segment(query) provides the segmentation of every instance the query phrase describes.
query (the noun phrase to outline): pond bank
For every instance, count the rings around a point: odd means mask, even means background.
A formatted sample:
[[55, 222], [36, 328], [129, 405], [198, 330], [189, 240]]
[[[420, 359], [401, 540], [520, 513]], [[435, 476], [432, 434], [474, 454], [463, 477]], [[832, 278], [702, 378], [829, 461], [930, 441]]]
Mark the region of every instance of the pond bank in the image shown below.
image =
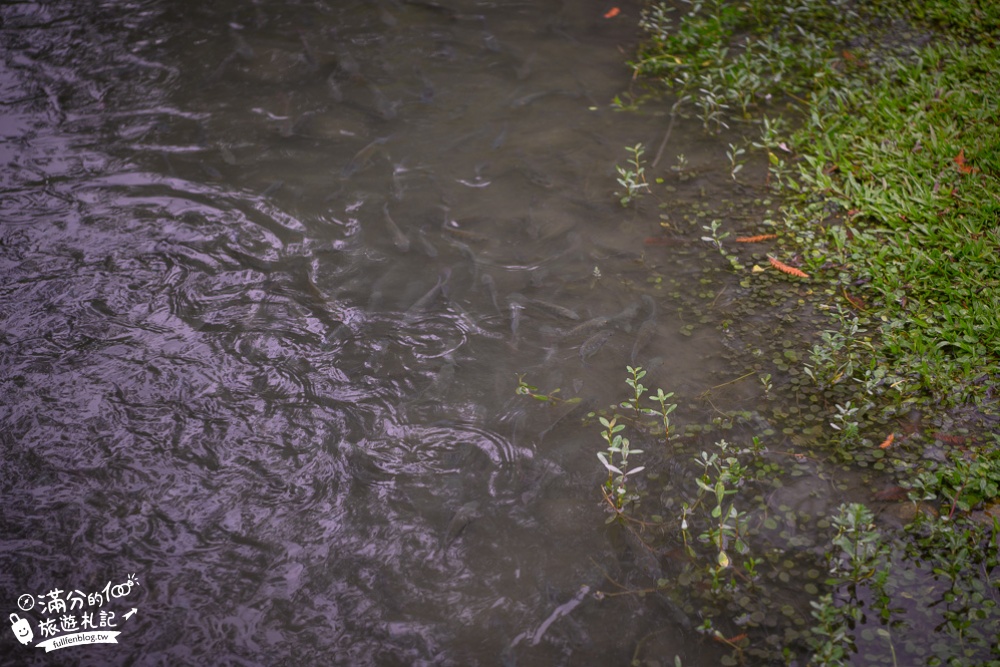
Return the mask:
[[[1000, 380], [1000, 179], [1000, 124], [994, 102], [1000, 90], [1000, 10], [971, 2], [923, 2], [917, 7], [869, 2], [726, 2], [719, 0], [672, 8], [649, 4], [640, 19], [647, 36], [633, 64], [641, 82], [621, 104], [626, 108], [669, 90], [676, 115], [698, 118], [706, 133], [724, 136], [726, 163], [735, 186], [758, 191], [761, 216], [704, 218], [702, 241], [716, 248], [738, 278], [741, 291], [712, 300], [732, 303], [732, 315], [718, 322], [746, 366], [755, 370], [767, 398], [782, 396], [762, 409], [792, 445], [793, 457], [819, 457], [873, 490], [870, 497], [839, 508], [814, 502], [808, 514], [823, 513], [830, 535], [828, 589], [812, 586], [811, 628], [778, 641], [738, 601], [756, 587], [753, 575], [717, 583], [733, 554], [723, 543], [743, 545], [743, 514], [731, 508], [789, 509], [759, 488], [771, 469], [754, 442], [719, 450], [717, 462], [705, 464], [693, 508], [707, 487], [719, 494], [721, 514], [707, 520], [700, 556], [720, 559], [698, 569], [722, 602], [702, 630], [710, 634], [726, 622], [736, 662], [755, 655], [813, 664], [895, 663], [897, 655], [926, 664], [981, 664], [998, 658], [991, 626], [997, 619], [997, 499], [1000, 474], [998, 387]], [[715, 423], [762, 435], [767, 426], [755, 411], [725, 414]], [[748, 573], [758, 567], [752, 542], [732, 563]], [[664, 162], [683, 174], [685, 157], [671, 154], [666, 129]], [[750, 621], [732, 622], [736, 611], [749, 613]]]

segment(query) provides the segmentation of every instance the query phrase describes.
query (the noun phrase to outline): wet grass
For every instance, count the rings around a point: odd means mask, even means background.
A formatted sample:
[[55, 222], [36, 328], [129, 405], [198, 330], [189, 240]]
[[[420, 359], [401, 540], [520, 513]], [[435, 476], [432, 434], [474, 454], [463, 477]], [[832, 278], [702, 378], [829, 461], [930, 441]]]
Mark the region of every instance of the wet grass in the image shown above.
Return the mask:
[[[796, 664], [1000, 664], [995, 635], [998, 610], [1000, 440], [994, 435], [1000, 416], [1000, 116], [1000, 6], [968, 0], [927, 0], [920, 3], [796, 0], [770, 2], [707, 0], [686, 4], [680, 12], [652, 3], [643, 16], [648, 36], [634, 64], [637, 72], [675, 96], [674, 112], [696, 118], [707, 133], [726, 133], [728, 174], [736, 184], [755, 190], [767, 214], [740, 219], [690, 203], [683, 220], [665, 221], [662, 226], [696, 235], [725, 258], [743, 290], [729, 306], [715, 293], [711, 315], [731, 339], [734, 353], [754, 368], [764, 394], [758, 410], [689, 425], [677, 451], [703, 465], [692, 490], [668, 481], [659, 495], [643, 497], [644, 523], [674, 511], [680, 518], [673, 537], [687, 553], [679, 574], [664, 576], [664, 586], [683, 588], [700, 607], [705, 635], [733, 646], [732, 665], [757, 658]], [[878, 489], [868, 502], [896, 513], [898, 531], [859, 502], [827, 509], [826, 516], [806, 516], [772, 499], [798, 475], [829, 475], [812, 462], [817, 460]], [[786, 442], [802, 447], [779, 477], [760, 442], [703, 449], [704, 434], [735, 428], [752, 434], [764, 412]], [[829, 534], [822, 569], [801, 543], [806, 533]], [[779, 589], [791, 581], [809, 595], [810, 609], [797, 608]], [[753, 162], [767, 162], [766, 177], [755, 183]], [[784, 623], [755, 603], [779, 604]], [[676, 172], [685, 172], [685, 161], [678, 155]], [[709, 508], [705, 518], [688, 511]]]

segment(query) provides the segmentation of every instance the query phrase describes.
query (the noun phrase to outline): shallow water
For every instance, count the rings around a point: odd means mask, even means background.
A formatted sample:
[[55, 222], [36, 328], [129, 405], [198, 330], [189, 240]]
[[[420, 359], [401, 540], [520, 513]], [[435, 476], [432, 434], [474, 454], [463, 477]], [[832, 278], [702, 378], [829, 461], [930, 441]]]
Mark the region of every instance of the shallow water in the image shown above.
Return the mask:
[[[633, 595], [596, 600], [591, 593], [615, 580], [648, 587], [638, 556], [603, 521], [598, 429], [580, 424], [587, 410], [623, 399], [625, 365], [633, 360], [653, 369], [646, 384], [675, 390], [682, 401], [718, 383], [725, 350], [717, 331], [683, 308], [667, 285], [698, 285], [707, 260], [697, 240], [647, 246], [644, 239], [662, 236], [673, 203], [622, 209], [613, 191], [626, 144], [658, 145], [666, 124], [663, 112], [617, 113], [609, 101], [628, 85], [636, 21], [602, 19], [606, 7], [572, 2], [280, 2], [187, 4], [162, 2], [8, 4], [3, 6], [0, 207], [0, 453], [3, 465], [0, 573], [5, 608], [29, 619], [38, 635], [51, 591], [92, 593], [135, 576], [129, 594], [86, 609], [115, 612], [119, 644], [67, 647], [52, 655], [7, 641], [5, 664], [252, 665], [535, 665], [626, 664], [641, 640], [687, 665], [716, 664], [718, 650], [683, 626], [671, 608]], [[514, 394], [518, 377], [581, 403], [552, 409]], [[692, 124], [675, 128], [670, 151], [694, 157], [714, 149]], [[725, 173], [714, 181], [695, 178], [678, 197], [725, 194]], [[653, 334], [645, 345], [634, 342], [653, 311]], [[26, 611], [13, 603], [25, 593], [37, 599]]]

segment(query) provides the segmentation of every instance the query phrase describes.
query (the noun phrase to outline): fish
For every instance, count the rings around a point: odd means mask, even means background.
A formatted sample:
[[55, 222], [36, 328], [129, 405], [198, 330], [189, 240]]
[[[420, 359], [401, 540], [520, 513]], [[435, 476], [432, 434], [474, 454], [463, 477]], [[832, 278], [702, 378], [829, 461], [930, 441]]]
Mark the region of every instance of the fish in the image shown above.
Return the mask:
[[414, 72], [421, 81], [422, 86], [419, 97], [421, 103], [428, 104], [432, 102], [435, 96], [435, 90], [433, 85], [421, 68], [415, 66], [413, 69]]
[[466, 230], [446, 225], [442, 227], [442, 231], [447, 233], [454, 237], [460, 238], [474, 242], [485, 242], [491, 240], [488, 236], [467, 230]]
[[611, 325], [610, 319], [605, 316], [598, 316], [584, 322], [565, 333], [565, 337], [575, 337], [590, 334], [596, 331], [607, 328]]
[[450, 245], [458, 250], [470, 260], [473, 270], [473, 281], [478, 280], [478, 259], [473, 251], [468, 245], [448, 236], [442, 236], [443, 240]]
[[491, 144], [491, 150], [499, 150], [505, 144], [507, 136], [508, 129], [507, 124], [504, 124], [500, 131]]
[[474, 520], [479, 517], [479, 501], [471, 501], [461, 506], [456, 512], [449, 523], [442, 541], [442, 550], [446, 550], [465, 529]]
[[580, 315], [571, 309], [549, 302], [537, 299], [531, 299], [527, 302], [558, 317], [570, 320], [576, 321], [580, 320]]
[[268, 185], [265, 189], [261, 194], [262, 198], [267, 198], [272, 196], [278, 192], [284, 185], [284, 180], [276, 180]]
[[389, 139], [392, 135], [386, 135], [388, 136], [376, 138], [357, 152], [343, 169], [342, 173], [344, 177], [349, 177], [367, 165], [376, 151], [380, 149]]
[[450, 306], [456, 314], [459, 321], [464, 325], [465, 329], [483, 337], [491, 339], [498, 340], [504, 338], [501, 334], [484, 329], [478, 325], [474, 318], [459, 304], [457, 300], [451, 299]]
[[580, 97], [579, 93], [571, 91], [558, 89], [544, 91], [528, 94], [514, 100], [510, 105], [511, 108], [521, 108], [527, 106], [540, 99], [552, 95], [565, 95], [573, 97]]
[[523, 164], [516, 167], [517, 171], [531, 184], [544, 189], [552, 189], [555, 183], [548, 175], [540, 171], [531, 168]]
[[596, 333], [589, 338], [581, 345], [580, 352], [581, 361], [585, 361], [601, 349], [607, 342], [613, 333], [613, 329], [606, 329]]
[[481, 279], [481, 283], [484, 285], [498, 314], [501, 314], [501, 310], [498, 304], [497, 292], [494, 280], [490, 274], [484, 273]]
[[418, 239], [425, 254], [432, 259], [438, 257], [438, 251], [435, 246], [431, 244], [427, 238], [425, 229], [423, 227], [418, 230]]
[[398, 101], [390, 101], [378, 87], [369, 82], [368, 85], [369, 89], [372, 94], [376, 110], [379, 116], [385, 120], [391, 120], [396, 118], [397, 114], [397, 109], [400, 104]]
[[655, 315], [646, 319], [639, 327], [632, 349], [630, 359], [633, 365], [635, 364], [639, 353], [646, 347], [651, 340], [655, 337], [657, 325]]
[[642, 304], [642, 301], [636, 301], [626, 306], [622, 311], [614, 315], [608, 317], [609, 321], [612, 324], [627, 323], [634, 319], [638, 314]]
[[231, 150], [226, 146], [222, 144], [219, 144], [219, 150], [222, 158], [224, 162], [228, 165], [233, 166], [237, 164], [237, 160]]
[[513, 347], [517, 348], [518, 337], [518, 333], [521, 317], [521, 312], [524, 308], [522, 295], [516, 293], [508, 296], [508, 306], [510, 311], [511, 321], [511, 329], [512, 337], [510, 343]]
[[429, 304], [442, 293], [445, 291], [445, 287], [451, 276], [451, 268], [445, 267], [439, 275], [437, 283], [425, 294], [414, 303], [404, 314], [403, 321], [407, 323], [412, 322], [420, 312], [424, 311]]
[[326, 77], [327, 88], [331, 98], [338, 103], [343, 101], [344, 95], [336, 76], [336, 72], [331, 72], [327, 78]]
[[410, 248], [410, 240], [400, 229], [390, 215], [388, 206], [388, 202], [383, 207], [384, 213], [384, 219], [392, 237], [395, 247], [401, 252], [408, 252]]

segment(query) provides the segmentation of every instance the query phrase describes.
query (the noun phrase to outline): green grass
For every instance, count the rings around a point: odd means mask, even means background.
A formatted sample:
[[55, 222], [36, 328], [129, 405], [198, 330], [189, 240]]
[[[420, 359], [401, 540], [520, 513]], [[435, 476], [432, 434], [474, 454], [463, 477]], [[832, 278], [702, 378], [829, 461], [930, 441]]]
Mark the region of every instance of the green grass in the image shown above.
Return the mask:
[[[674, 94], [680, 113], [699, 120], [708, 133], [742, 134], [749, 154], [769, 164], [766, 186], [783, 202], [764, 225], [780, 235], [770, 252], [792, 258], [812, 277], [797, 295], [832, 318], [800, 361], [836, 432], [824, 426], [810, 433], [832, 445], [832, 457], [889, 472], [909, 493], [918, 510], [906, 531], [877, 536], [866, 522], [856, 539], [893, 550], [893, 566], [864, 581], [870, 604], [843, 583], [833, 583], [842, 598], [813, 600], [812, 664], [844, 665], [856, 641], [876, 653], [884, 664], [938, 664], [1000, 664], [1000, 654], [990, 630], [1000, 620], [997, 591], [1000, 479], [1000, 439], [994, 435], [1000, 404], [1000, 3], [977, 0], [770, 0], [696, 0], [679, 13], [652, 3], [641, 21], [648, 34], [633, 65], [638, 73]], [[709, 238], [744, 277], [744, 288], [756, 285], [747, 258], [754, 250], [730, 246], [714, 222]], [[936, 429], [967, 432], [963, 446], [945, 439], [946, 460], [935, 462], [922, 453], [935, 448]], [[890, 420], [915, 410], [923, 424], [903, 437]], [[876, 444], [891, 431], [906, 442], [883, 452]], [[732, 179], [737, 180], [735, 144], [728, 144]], [[863, 607], [884, 626], [857, 621]]]
[[[812, 274], [832, 287], [826, 308], [841, 313], [841, 328], [854, 320], [873, 336], [874, 345], [844, 345], [828, 363], [853, 372], [836, 378], [842, 384], [854, 379], [902, 401], [915, 400], [942, 410], [970, 404], [983, 413], [997, 413], [996, 385], [1000, 382], [1000, 75], [1000, 9], [987, 2], [932, 0], [895, 9], [893, 3], [798, 0], [772, 2], [693, 2], [686, 14], [674, 16], [660, 6], [649, 7], [642, 22], [650, 35], [633, 66], [670, 88], [709, 132], [735, 127], [768, 156], [771, 172], [768, 185], [784, 195], [784, 242], [802, 254]], [[781, 118], [791, 119], [795, 131], [786, 130]]]

